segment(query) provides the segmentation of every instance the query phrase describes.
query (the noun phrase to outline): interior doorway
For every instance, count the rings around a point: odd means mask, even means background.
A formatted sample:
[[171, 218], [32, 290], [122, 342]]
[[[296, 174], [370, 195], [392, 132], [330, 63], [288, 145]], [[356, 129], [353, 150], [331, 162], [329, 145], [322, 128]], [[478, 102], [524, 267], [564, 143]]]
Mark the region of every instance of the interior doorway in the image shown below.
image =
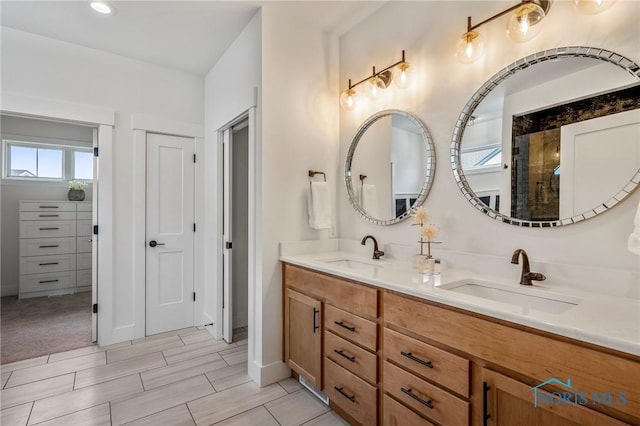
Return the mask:
[[223, 338], [228, 342], [235, 342], [247, 339], [248, 335], [249, 314], [248, 310], [249, 242], [249, 119], [244, 116], [222, 132], [223, 156], [223, 237], [225, 246], [223, 252], [223, 289], [222, 322]]
[[[17, 115], [2, 114], [2, 182], [0, 188], [2, 212], [2, 320], [2, 363], [88, 346], [97, 341], [97, 314], [93, 308], [97, 301], [97, 236], [93, 235], [93, 224], [97, 223], [98, 159], [97, 155], [98, 127], [57, 120], [41, 119]], [[81, 190], [70, 192], [72, 186]]]

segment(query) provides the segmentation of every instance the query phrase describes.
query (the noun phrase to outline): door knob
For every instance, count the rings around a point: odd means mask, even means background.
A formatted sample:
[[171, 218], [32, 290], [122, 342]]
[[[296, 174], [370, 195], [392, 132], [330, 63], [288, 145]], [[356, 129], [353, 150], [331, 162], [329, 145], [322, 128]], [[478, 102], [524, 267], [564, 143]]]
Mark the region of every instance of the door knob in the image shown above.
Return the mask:
[[158, 243], [157, 241], [153, 240], [152, 239], [149, 243], [149, 246], [153, 248], [157, 246], [164, 245], [166, 244], [164, 243]]

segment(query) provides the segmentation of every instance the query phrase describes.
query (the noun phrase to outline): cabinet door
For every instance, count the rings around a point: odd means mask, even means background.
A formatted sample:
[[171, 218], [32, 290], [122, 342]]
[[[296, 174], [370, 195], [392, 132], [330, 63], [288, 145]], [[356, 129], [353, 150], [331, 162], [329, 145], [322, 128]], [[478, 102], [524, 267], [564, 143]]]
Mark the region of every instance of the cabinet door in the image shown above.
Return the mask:
[[[534, 405], [534, 392], [531, 386], [485, 368], [482, 372], [483, 382], [483, 392], [482, 407], [475, 407], [483, 413], [478, 412], [482, 420], [482, 425], [506, 426], [541, 426], [624, 425], [624, 423], [581, 405], [567, 404], [557, 404], [553, 405], [543, 404]], [[538, 389], [538, 398], [542, 399], [539, 394], [549, 395], [549, 393]]]
[[321, 367], [322, 355], [321, 326], [322, 322], [321, 313], [321, 302], [287, 288], [285, 294], [285, 360], [289, 367], [303, 377], [315, 388], [321, 389]]

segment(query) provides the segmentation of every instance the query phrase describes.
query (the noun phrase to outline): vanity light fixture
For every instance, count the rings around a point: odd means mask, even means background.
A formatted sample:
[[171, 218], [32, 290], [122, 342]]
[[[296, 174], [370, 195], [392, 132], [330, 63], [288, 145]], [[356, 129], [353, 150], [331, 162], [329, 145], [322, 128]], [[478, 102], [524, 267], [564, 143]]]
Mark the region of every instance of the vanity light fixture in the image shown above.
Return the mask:
[[480, 58], [484, 52], [484, 40], [481, 34], [476, 31], [477, 28], [502, 16], [508, 13], [513, 12], [507, 23], [506, 30], [508, 36], [515, 42], [525, 42], [530, 40], [536, 36], [540, 31], [542, 22], [551, 5], [551, 0], [523, 0], [523, 1], [502, 11], [475, 25], [472, 25], [471, 16], [468, 17], [467, 26], [467, 31], [459, 39], [456, 46], [456, 57], [463, 63], [470, 63]]
[[117, 12], [114, 6], [109, 3], [105, 1], [92, 1], [90, 4], [91, 8], [95, 11], [101, 14], [108, 15], [115, 15], [118, 13]]
[[589, 14], [591, 15], [600, 13], [605, 10], [609, 8], [616, 0], [574, 0], [574, 4], [579, 11], [585, 14]]
[[394, 67], [398, 73], [396, 85], [402, 90], [410, 85], [410, 77], [409, 72], [410, 64], [406, 61], [404, 49], [401, 60], [387, 67], [380, 71], [376, 71], [375, 65], [372, 70], [372, 75], [365, 78], [353, 84], [351, 79], [348, 80], [348, 88], [340, 95], [340, 104], [343, 109], [348, 110], [352, 110], [356, 104], [357, 96], [356, 87], [364, 83], [369, 84], [369, 91], [371, 99], [376, 99], [380, 91], [388, 88], [391, 83], [394, 79]]

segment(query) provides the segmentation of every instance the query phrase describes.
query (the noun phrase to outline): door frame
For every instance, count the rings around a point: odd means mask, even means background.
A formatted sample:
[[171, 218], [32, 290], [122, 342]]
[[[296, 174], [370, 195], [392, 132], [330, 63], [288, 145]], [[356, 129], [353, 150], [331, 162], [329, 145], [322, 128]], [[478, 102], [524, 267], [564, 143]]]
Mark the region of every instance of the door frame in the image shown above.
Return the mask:
[[137, 166], [134, 172], [133, 190], [134, 196], [133, 234], [134, 238], [133, 256], [134, 260], [133, 283], [133, 293], [135, 317], [134, 332], [134, 338], [145, 337], [146, 329], [146, 174], [147, 170], [146, 155], [146, 141], [147, 133], [154, 133], [185, 137], [194, 139], [196, 158], [194, 178], [194, 220], [196, 224], [196, 232], [194, 236], [194, 290], [197, 294], [194, 309], [194, 325], [204, 325], [202, 313], [204, 304], [204, 232], [200, 231], [204, 228], [203, 167], [199, 167], [200, 162], [204, 159], [203, 150], [204, 138], [203, 125], [183, 122], [142, 114], [132, 114], [132, 124], [134, 144], [134, 162]]
[[92, 294], [92, 303], [97, 299], [101, 305], [97, 315], [97, 343], [101, 345], [108, 344], [114, 341], [113, 316], [112, 290], [113, 272], [113, 213], [112, 209], [113, 193], [113, 128], [115, 124], [115, 110], [99, 106], [65, 102], [54, 99], [44, 98], [15, 93], [2, 92], [2, 100], [1, 113], [20, 117], [42, 119], [84, 125], [88, 125], [97, 129], [99, 154], [99, 190], [94, 186], [94, 207], [97, 202], [98, 209], [93, 211], [93, 215], [98, 217], [99, 232], [97, 240], [97, 264], [92, 266], [92, 275], [96, 274], [97, 283], [92, 283], [92, 287], [97, 284], [97, 294]]

